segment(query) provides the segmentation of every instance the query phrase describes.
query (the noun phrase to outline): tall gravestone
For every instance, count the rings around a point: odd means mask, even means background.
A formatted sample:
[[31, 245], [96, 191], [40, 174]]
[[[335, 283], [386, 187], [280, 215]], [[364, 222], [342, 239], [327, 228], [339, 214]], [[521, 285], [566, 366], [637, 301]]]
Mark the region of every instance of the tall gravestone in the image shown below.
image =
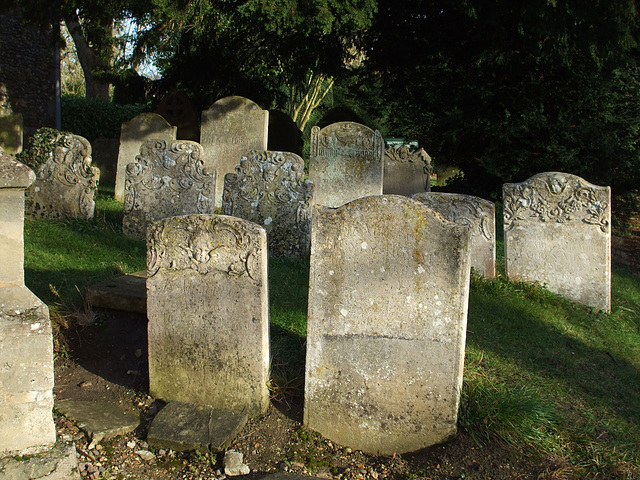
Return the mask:
[[97, 190], [100, 177], [100, 170], [92, 165], [91, 146], [87, 140], [80, 136], [68, 134], [61, 134], [56, 138], [54, 149], [45, 163], [38, 168], [36, 175], [36, 180], [26, 193], [26, 200], [25, 209], [28, 214], [50, 219], [64, 218], [87, 219], [93, 218], [95, 207], [95, 194]]
[[309, 254], [311, 221], [311, 201], [313, 194], [313, 185], [309, 180], [305, 180], [304, 163], [303, 159], [294, 153], [269, 151], [252, 151], [242, 157], [235, 174], [227, 174], [225, 179], [222, 208], [222, 213], [245, 219], [261, 225], [267, 232], [269, 254], [274, 256], [304, 258]]
[[611, 306], [611, 193], [609, 187], [596, 186], [575, 175], [555, 172], [548, 172], [535, 175], [522, 183], [503, 185], [505, 264], [506, 274], [514, 280], [540, 283], [571, 300], [608, 312]]
[[355, 122], [338, 122], [323, 128], [313, 127], [311, 134], [311, 148], [309, 168], [309, 176], [315, 185], [314, 204], [335, 207], [361, 197], [373, 195], [381, 195], [383, 191], [384, 142], [379, 132]]
[[269, 401], [267, 386], [269, 367], [269, 325], [266, 232], [259, 226], [245, 220], [221, 215], [191, 215], [168, 218], [154, 223], [148, 231], [147, 286], [150, 393], [155, 397], [247, 413], [251, 418], [265, 414]]
[[427, 192], [431, 190], [430, 176], [433, 171], [431, 163], [431, 157], [421, 148], [412, 152], [407, 145], [397, 147], [392, 146], [385, 148], [384, 169], [384, 178], [383, 193], [388, 194], [396, 194], [409, 196], [416, 193]]
[[34, 295], [24, 284], [24, 190], [36, 179], [32, 170], [15, 160], [0, 148], [0, 250], [2, 254], [0, 261], [0, 456], [5, 453], [34, 451], [54, 443], [56, 435], [52, 412], [54, 375], [53, 366], [53, 345], [51, 325], [47, 306]]
[[455, 435], [463, 371], [470, 267], [468, 226], [452, 224], [421, 203], [405, 197], [390, 195], [359, 199], [335, 209], [316, 207], [313, 212], [311, 263], [308, 317], [304, 420], [306, 426], [341, 444], [373, 454], [405, 453], [446, 441]]
[[171, 216], [193, 214], [214, 214], [215, 175], [206, 170], [202, 158], [202, 148], [197, 142], [183, 141], [168, 142], [159, 140], [148, 140], [141, 145], [140, 152], [134, 162], [127, 165], [123, 213], [123, 231], [126, 235], [136, 238], [145, 238], [148, 225], [154, 221]]
[[218, 207], [222, 205], [222, 195], [224, 188], [224, 178], [227, 173], [233, 173], [243, 154], [251, 150], [267, 150], [269, 112], [260, 108], [257, 104], [246, 98], [238, 96], [231, 96], [217, 100], [209, 109], [202, 112], [200, 140], [204, 150], [206, 165], [217, 173], [216, 192], [216, 198], [215, 203]]
[[495, 259], [496, 255], [495, 236], [495, 207], [494, 203], [474, 196], [439, 192], [413, 194], [411, 197], [430, 207], [441, 214], [444, 218], [455, 223], [469, 226], [471, 234], [470, 248], [471, 252], [471, 265], [478, 273], [486, 278], [493, 278], [495, 274]]
[[177, 127], [171, 125], [161, 116], [155, 113], [141, 113], [128, 122], [123, 123], [121, 127], [120, 142], [116, 174], [114, 198], [120, 202], [124, 202], [124, 192], [126, 177], [126, 168], [128, 164], [134, 161], [140, 150], [141, 145], [148, 140], [162, 140], [170, 142], [176, 139], [177, 131]]

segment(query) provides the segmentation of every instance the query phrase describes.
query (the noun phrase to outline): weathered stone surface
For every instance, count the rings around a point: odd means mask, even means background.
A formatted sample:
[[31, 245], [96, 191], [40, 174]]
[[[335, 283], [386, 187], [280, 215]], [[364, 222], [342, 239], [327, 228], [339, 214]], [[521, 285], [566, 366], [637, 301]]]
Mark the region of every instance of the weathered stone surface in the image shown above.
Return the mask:
[[390, 195], [362, 198], [335, 209], [315, 207], [313, 216], [305, 388], [304, 422], [306, 426], [341, 444], [373, 454], [388, 454], [408, 452], [446, 441], [455, 435], [463, 369], [470, 267], [469, 250], [469, 227], [446, 221], [437, 213], [417, 201], [401, 196]]
[[471, 255], [471, 265], [478, 273], [487, 278], [493, 278], [495, 274], [495, 258], [496, 254], [495, 239], [495, 207], [494, 203], [474, 196], [439, 192], [432, 192], [412, 195], [411, 197], [435, 210], [448, 220], [458, 224], [469, 225], [471, 233], [471, 241], [470, 245]]
[[0, 115], [0, 146], [3, 150], [12, 155], [22, 152], [23, 146], [23, 118], [21, 113], [14, 113], [16, 114]]
[[226, 451], [223, 459], [223, 463], [225, 475], [232, 477], [232, 476], [247, 475], [250, 473], [250, 469], [247, 465], [243, 463], [244, 458], [242, 453], [236, 450], [232, 450]]
[[49, 159], [38, 168], [35, 181], [26, 193], [25, 211], [29, 214], [49, 219], [68, 218], [88, 219], [93, 218], [95, 206], [94, 200], [100, 176], [100, 172], [98, 168], [92, 166], [91, 145], [86, 139], [80, 136], [68, 134], [60, 134], [56, 140], [56, 145]]
[[596, 186], [575, 175], [555, 172], [547, 172], [536, 175], [521, 183], [503, 185], [505, 265], [507, 275], [514, 280], [540, 283], [571, 300], [608, 312], [611, 307], [611, 194], [609, 187]]
[[293, 152], [251, 151], [242, 157], [235, 174], [227, 174], [225, 179], [222, 209], [222, 213], [245, 219], [261, 225], [267, 232], [269, 254], [278, 257], [294, 257], [303, 258], [308, 256], [310, 243], [311, 200], [313, 195], [313, 183], [304, 179], [304, 160]]
[[122, 275], [93, 285], [87, 288], [85, 292], [85, 299], [87, 303], [93, 307], [104, 308], [146, 314], [146, 271], [142, 271], [131, 274]]
[[312, 128], [311, 137], [311, 150], [309, 168], [309, 176], [315, 185], [314, 204], [337, 207], [358, 198], [373, 195], [381, 195], [383, 191], [384, 142], [379, 132], [354, 122], [339, 122], [321, 129], [317, 127]]
[[66, 399], [55, 401], [55, 408], [66, 417], [74, 420], [80, 425], [82, 429], [95, 443], [129, 433], [139, 426], [140, 422], [139, 414], [130, 411], [115, 403], [106, 401], [102, 402]]
[[251, 150], [267, 150], [269, 112], [260, 108], [257, 104], [246, 98], [238, 96], [230, 96], [217, 100], [209, 109], [202, 112], [200, 140], [204, 150], [204, 159], [206, 166], [217, 173], [215, 207], [221, 207], [225, 174], [233, 173], [243, 154]]
[[183, 451], [192, 450], [220, 452], [226, 449], [244, 426], [249, 418], [245, 413], [218, 409], [204, 405], [198, 405], [179, 402], [171, 402], [156, 415], [150, 428], [147, 438], [148, 443], [153, 447]]
[[264, 228], [248, 221], [228, 216], [192, 215], [165, 219], [152, 224], [148, 231], [147, 280], [147, 300], [150, 392], [154, 397], [214, 407], [234, 411], [245, 411], [251, 418], [264, 414], [268, 406], [269, 327], [266, 235]]
[[78, 470], [78, 462], [75, 446], [58, 441], [53, 447], [35, 455], [24, 458], [9, 456], [4, 458], [0, 458], [0, 480], [80, 480], [81, 476]]
[[138, 115], [128, 122], [122, 124], [121, 129], [120, 142], [116, 174], [114, 198], [120, 202], [124, 201], [125, 191], [126, 171], [127, 165], [135, 161], [142, 144], [149, 140], [162, 140], [169, 142], [176, 140], [177, 128], [171, 125], [160, 115], [153, 113], [143, 113]]
[[177, 139], [194, 141], [199, 142], [199, 115], [189, 97], [186, 93], [174, 88], [167, 93], [160, 101], [155, 112], [164, 118], [172, 125], [177, 126]]
[[409, 196], [416, 193], [427, 192], [431, 190], [430, 176], [433, 171], [431, 163], [431, 157], [421, 148], [413, 152], [405, 145], [398, 147], [391, 147], [385, 148], [383, 194], [396, 194]]
[[143, 143], [134, 163], [127, 165], [123, 214], [123, 231], [126, 235], [136, 238], [145, 238], [147, 226], [152, 222], [167, 217], [181, 215], [214, 213], [215, 176], [205, 168], [202, 158], [202, 148], [198, 143], [187, 141], [168, 142], [160, 140], [149, 140]]

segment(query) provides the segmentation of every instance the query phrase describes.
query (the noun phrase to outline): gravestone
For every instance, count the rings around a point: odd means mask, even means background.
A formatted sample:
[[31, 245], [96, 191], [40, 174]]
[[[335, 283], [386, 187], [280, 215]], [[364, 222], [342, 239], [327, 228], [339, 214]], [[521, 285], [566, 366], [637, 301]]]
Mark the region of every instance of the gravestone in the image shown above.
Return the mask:
[[267, 232], [269, 254], [278, 257], [290, 257], [305, 258], [309, 253], [310, 240], [311, 202], [313, 194], [313, 184], [305, 179], [304, 162], [298, 155], [288, 152], [260, 151], [252, 151], [242, 157], [235, 174], [227, 174], [225, 179], [222, 208], [222, 213], [245, 219], [261, 225]]
[[307, 427], [338, 443], [372, 454], [401, 454], [443, 442], [455, 436], [463, 369], [470, 270], [469, 251], [469, 227], [446, 221], [437, 213], [413, 199], [391, 195], [361, 198], [335, 209], [315, 207], [312, 218], [312, 242], [307, 337], [304, 420]]
[[209, 109], [202, 112], [201, 117], [201, 132], [200, 137], [205, 156], [204, 161], [208, 168], [215, 170], [217, 175], [215, 204], [219, 208], [222, 204], [222, 195], [224, 188], [224, 178], [227, 173], [233, 173], [243, 154], [252, 150], [267, 150], [269, 112], [260, 108], [257, 104], [246, 98], [238, 96], [231, 96], [217, 100]]
[[12, 155], [21, 153], [23, 149], [23, 117], [21, 113], [16, 113], [14, 114], [0, 115], [0, 147], [7, 153]]
[[574, 301], [608, 312], [611, 306], [611, 193], [609, 187], [596, 186], [575, 175], [555, 172], [546, 172], [534, 176], [523, 182], [503, 185], [505, 265], [507, 275], [513, 280], [542, 283], [552, 291]]
[[269, 114], [268, 143], [268, 149], [272, 151], [285, 151], [294, 153], [301, 156], [303, 155], [304, 147], [303, 135], [297, 124], [288, 114], [273, 109]]
[[134, 161], [140, 150], [141, 145], [148, 140], [160, 140], [171, 141], [176, 140], [177, 128], [169, 124], [164, 118], [157, 114], [153, 113], [141, 113], [128, 122], [123, 123], [121, 127], [120, 142], [116, 174], [114, 198], [118, 201], [123, 202], [126, 176], [126, 169], [127, 165]]
[[145, 238], [148, 225], [154, 221], [175, 215], [200, 214], [214, 213], [215, 175], [207, 171], [202, 160], [202, 148], [197, 142], [181, 141], [146, 140], [140, 148], [140, 153], [133, 162], [126, 166], [126, 175], [123, 214], [123, 233], [134, 238]]
[[199, 118], [197, 110], [186, 93], [174, 88], [167, 93], [158, 104], [156, 112], [164, 118], [172, 125], [177, 126], [177, 139], [194, 141], [199, 142]]
[[263, 416], [270, 402], [267, 386], [269, 370], [269, 324], [266, 233], [262, 227], [242, 219], [219, 215], [190, 215], [169, 218], [153, 223], [148, 232], [147, 281], [147, 296], [150, 392], [154, 397], [214, 407], [235, 412], [245, 412], [251, 417]]
[[309, 176], [315, 185], [314, 204], [336, 207], [360, 197], [383, 194], [384, 142], [380, 133], [358, 123], [350, 122], [338, 122], [323, 128], [313, 127], [311, 134], [311, 148], [309, 168]]
[[24, 243], [23, 239], [25, 190], [35, 179], [34, 172], [0, 149], [0, 249], [2, 253], [0, 264], [0, 456], [8, 452], [33, 452], [55, 443], [56, 435], [52, 412], [54, 375], [53, 366], [53, 340], [48, 308], [24, 285]]
[[386, 194], [396, 194], [408, 196], [416, 193], [427, 192], [431, 191], [430, 175], [433, 171], [431, 163], [431, 157], [421, 148], [412, 152], [408, 146], [404, 145], [399, 147], [392, 146], [385, 149], [384, 168], [384, 179], [383, 192]]
[[471, 265], [478, 273], [486, 278], [495, 278], [495, 259], [496, 255], [495, 236], [495, 207], [494, 203], [474, 196], [439, 192], [426, 192], [410, 196], [440, 213], [446, 219], [455, 223], [469, 226], [471, 234], [470, 246], [471, 254]]
[[115, 185], [119, 148], [119, 140], [117, 139], [99, 138], [91, 142], [92, 148], [92, 165], [100, 169], [100, 183], [103, 185]]
[[92, 165], [91, 146], [86, 139], [80, 136], [69, 134], [61, 134], [56, 137], [54, 149], [45, 163], [38, 168], [36, 175], [36, 181], [27, 189], [25, 209], [27, 213], [41, 218], [56, 219], [60, 218], [87, 219], [93, 218], [95, 207], [95, 194], [97, 190], [100, 177], [100, 170]]

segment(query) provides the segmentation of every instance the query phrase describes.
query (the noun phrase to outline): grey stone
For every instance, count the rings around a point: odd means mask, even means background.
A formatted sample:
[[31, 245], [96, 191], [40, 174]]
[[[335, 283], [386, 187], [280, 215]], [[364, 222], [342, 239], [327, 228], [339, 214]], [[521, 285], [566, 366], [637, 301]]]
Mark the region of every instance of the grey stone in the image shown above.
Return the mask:
[[176, 139], [177, 128], [171, 125], [160, 115], [153, 113], [143, 113], [138, 115], [129, 121], [122, 124], [115, 182], [114, 198], [120, 202], [124, 201], [125, 192], [126, 168], [128, 164], [135, 161], [136, 157], [140, 151], [141, 145], [148, 140], [163, 140], [170, 143]]
[[153, 223], [148, 232], [147, 277], [147, 301], [150, 392], [156, 398], [211, 406], [231, 411], [246, 412], [251, 418], [263, 415], [268, 407], [269, 397], [267, 386], [269, 367], [269, 329], [266, 232], [262, 227], [242, 219], [220, 215], [190, 215], [169, 218]]
[[435, 210], [448, 220], [452, 222], [469, 226], [471, 233], [471, 265], [478, 273], [486, 278], [493, 278], [495, 274], [495, 258], [496, 254], [495, 237], [495, 203], [474, 196], [439, 192], [420, 193], [410, 196]]
[[81, 478], [78, 468], [78, 463], [75, 446], [58, 441], [53, 447], [37, 454], [27, 456], [23, 458], [15, 456], [0, 458], [0, 480], [72, 480]]
[[126, 235], [136, 238], [145, 238], [148, 225], [152, 222], [166, 217], [199, 213], [204, 214], [214, 213], [215, 176], [205, 168], [202, 158], [202, 148], [198, 143], [187, 141], [179, 141], [169, 142], [157, 140], [149, 140], [142, 144], [140, 152], [134, 163], [127, 164], [123, 213], [123, 231]]
[[314, 203], [330, 207], [337, 207], [355, 199], [372, 195], [379, 195], [383, 194], [384, 142], [379, 132], [354, 122], [339, 122], [323, 128], [313, 127], [311, 134], [311, 148], [309, 168], [309, 176], [315, 186]]
[[129, 433], [139, 426], [140, 422], [139, 414], [130, 411], [115, 403], [106, 401], [84, 401], [78, 400], [66, 399], [56, 401], [55, 406], [58, 411], [65, 416], [74, 420], [79, 424], [81, 428], [95, 443]]
[[235, 450], [230, 450], [225, 453], [223, 463], [225, 474], [229, 476], [233, 476], [246, 475], [250, 473], [250, 468], [243, 463], [243, 454]]
[[245, 219], [261, 225], [267, 232], [269, 255], [279, 257], [293, 257], [304, 258], [308, 256], [310, 243], [311, 200], [313, 195], [313, 183], [305, 179], [304, 160], [293, 152], [251, 151], [242, 157], [235, 174], [226, 174], [222, 206], [222, 213]]
[[451, 223], [421, 203], [405, 197], [389, 195], [362, 198], [335, 209], [316, 207], [313, 214], [305, 389], [304, 424], [333, 441], [372, 454], [406, 453], [446, 441], [455, 436], [463, 369], [470, 267], [469, 227]]
[[267, 150], [269, 112], [260, 108], [257, 104], [246, 98], [238, 96], [229, 96], [217, 100], [208, 110], [204, 110], [201, 115], [201, 126], [200, 141], [204, 150], [204, 159], [206, 166], [217, 173], [215, 207], [221, 207], [225, 175], [233, 172], [243, 154], [251, 150]]
[[421, 148], [412, 152], [408, 146], [404, 145], [400, 147], [391, 147], [385, 148], [384, 169], [384, 177], [383, 194], [396, 194], [408, 196], [418, 193], [429, 192], [431, 189], [430, 177], [433, 170], [431, 163], [431, 157]]
[[147, 441], [152, 447], [182, 451], [193, 450], [219, 452], [224, 451], [230, 444], [247, 422], [248, 418], [246, 413], [218, 409], [204, 405], [198, 405], [179, 402], [171, 402], [155, 416], [147, 437]]
[[572, 300], [606, 312], [611, 309], [611, 192], [609, 187], [596, 186], [575, 175], [555, 172], [547, 172], [536, 175], [521, 183], [503, 185], [505, 266], [507, 274], [512, 280], [543, 283], [552, 291]]
[[85, 299], [89, 305], [94, 307], [125, 311], [146, 314], [146, 271], [141, 271], [130, 274], [122, 275], [93, 285], [87, 288], [85, 292]]

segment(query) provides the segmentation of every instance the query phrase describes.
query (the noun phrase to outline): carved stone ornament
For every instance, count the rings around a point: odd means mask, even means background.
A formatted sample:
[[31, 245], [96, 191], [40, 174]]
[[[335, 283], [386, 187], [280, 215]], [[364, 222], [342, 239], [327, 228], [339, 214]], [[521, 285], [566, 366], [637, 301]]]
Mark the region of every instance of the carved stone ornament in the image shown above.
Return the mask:
[[381, 157], [384, 153], [384, 142], [379, 131], [374, 131], [363, 125], [353, 122], [339, 122], [321, 129], [315, 125], [312, 129], [311, 136], [311, 156], [316, 157], [355, 157], [376, 159]]
[[399, 147], [393, 146], [385, 148], [385, 155], [390, 160], [397, 163], [411, 163], [422, 164], [424, 173], [430, 175], [433, 171], [431, 162], [431, 158], [423, 148], [417, 150], [412, 152], [406, 144]]
[[203, 275], [218, 272], [235, 277], [246, 276], [258, 283], [261, 251], [259, 235], [257, 231], [260, 227], [252, 225], [245, 221], [231, 217], [212, 215], [189, 215], [169, 218], [153, 223], [148, 230], [147, 278], [154, 276], [161, 268], [174, 271], [192, 269]]
[[610, 195], [608, 187], [600, 187], [589, 183], [577, 176], [569, 174], [553, 172], [548, 172], [535, 175], [523, 183], [504, 185], [504, 221], [505, 231], [512, 230], [517, 220], [537, 217], [540, 222], [555, 222], [559, 223], [582, 222], [596, 226], [604, 233], [608, 233], [610, 226], [609, 221]]

